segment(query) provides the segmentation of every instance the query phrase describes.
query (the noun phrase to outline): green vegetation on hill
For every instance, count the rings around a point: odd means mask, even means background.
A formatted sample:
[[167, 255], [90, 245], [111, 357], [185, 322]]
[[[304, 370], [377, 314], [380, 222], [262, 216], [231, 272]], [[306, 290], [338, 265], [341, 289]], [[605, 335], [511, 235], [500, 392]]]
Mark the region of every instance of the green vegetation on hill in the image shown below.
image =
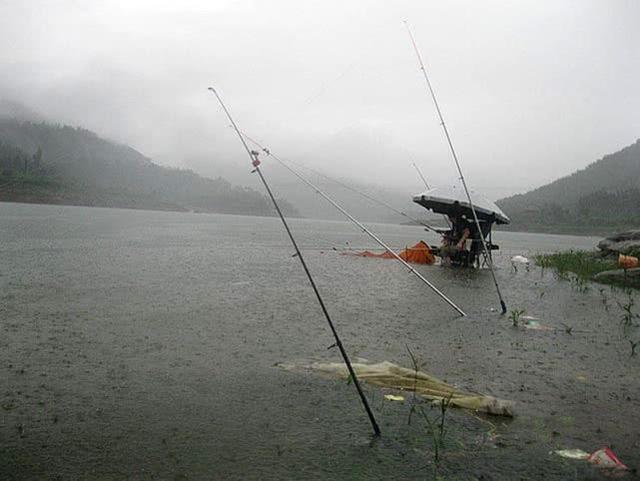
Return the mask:
[[[212, 179], [203, 178], [191, 171], [167, 168], [156, 164], [132, 148], [105, 140], [85, 129], [39, 123], [23, 122], [12, 119], [0, 119], [0, 201], [32, 202], [168, 210], [175, 210], [260, 215], [276, 215], [267, 197], [251, 189], [234, 186], [222, 178]], [[297, 210], [286, 201], [280, 201], [285, 215], [298, 216]]]
[[585, 168], [525, 194], [516, 195], [496, 202], [512, 219], [511, 229], [520, 230], [591, 232], [603, 232], [640, 226], [640, 140], [618, 152], [604, 157]]

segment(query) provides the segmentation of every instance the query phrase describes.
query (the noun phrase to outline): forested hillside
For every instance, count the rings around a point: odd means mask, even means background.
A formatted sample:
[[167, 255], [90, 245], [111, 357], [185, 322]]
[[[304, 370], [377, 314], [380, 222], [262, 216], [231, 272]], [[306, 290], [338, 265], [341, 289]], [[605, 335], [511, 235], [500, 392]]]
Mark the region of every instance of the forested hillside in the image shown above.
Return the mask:
[[[79, 128], [21, 121], [13, 119], [0, 119], [0, 201], [34, 202], [170, 210], [190, 210], [208, 212], [260, 215], [275, 215], [271, 203], [265, 196], [251, 189], [233, 186], [222, 178], [212, 179], [204, 178], [191, 171], [166, 168], [156, 164], [132, 148], [105, 140], [90, 131]], [[297, 211], [287, 201], [282, 201], [282, 209], [289, 215], [297, 215]]]
[[596, 231], [600, 229], [640, 227], [640, 140], [635, 143], [613, 154], [606, 156], [583, 169], [525, 194], [518, 195], [503, 199], [496, 203], [511, 217], [513, 229], [524, 230], [557, 231], [561, 230], [584, 231]]

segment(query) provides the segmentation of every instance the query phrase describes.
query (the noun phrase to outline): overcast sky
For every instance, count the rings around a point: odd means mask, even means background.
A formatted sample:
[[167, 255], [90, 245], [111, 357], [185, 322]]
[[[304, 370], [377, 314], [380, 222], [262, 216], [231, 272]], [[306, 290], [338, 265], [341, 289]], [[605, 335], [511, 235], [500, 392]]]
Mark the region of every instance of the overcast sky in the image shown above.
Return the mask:
[[106, 137], [129, 144], [162, 164], [192, 168], [205, 176], [234, 172], [245, 176], [247, 159], [207, 86], [216, 86], [243, 129], [282, 155], [340, 175], [414, 191], [420, 184], [410, 162], [420, 165], [432, 183], [454, 183], [456, 176], [434, 109], [426, 90], [402, 20], [410, 21], [469, 182], [493, 198], [533, 188], [582, 167], [635, 141], [640, 135], [640, 5], [636, 0], [514, 1], [265, 0], [261, 1], [93, 1], [89, 0], [33, 1], [0, 0], [0, 96], [23, 102], [53, 120], [84, 126]]

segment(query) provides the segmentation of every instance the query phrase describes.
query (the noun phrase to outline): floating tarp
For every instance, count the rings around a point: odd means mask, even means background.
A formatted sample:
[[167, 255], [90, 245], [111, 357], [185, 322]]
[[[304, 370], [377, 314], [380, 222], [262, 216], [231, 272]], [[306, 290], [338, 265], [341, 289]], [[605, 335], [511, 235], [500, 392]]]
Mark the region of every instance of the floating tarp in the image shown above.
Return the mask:
[[[352, 364], [358, 378], [364, 382], [381, 387], [414, 392], [421, 397], [438, 402], [449, 399], [451, 406], [468, 409], [495, 415], [513, 416], [513, 402], [499, 399], [492, 396], [462, 391], [424, 372], [402, 367], [387, 361], [371, 364], [360, 362]], [[320, 372], [347, 379], [349, 375], [346, 366], [342, 363], [322, 363], [317, 362], [304, 366], [297, 366], [290, 364], [278, 364], [279, 367], [290, 370], [295, 370], [299, 368]]]
[[[406, 262], [418, 264], [434, 264], [435, 258], [428, 245], [424, 241], [420, 241], [412, 247], [408, 247], [397, 254]], [[362, 257], [370, 257], [388, 259], [395, 259], [394, 255], [387, 251], [380, 253], [374, 253], [370, 251], [363, 251], [361, 252], [344, 252], [343, 255], [352, 255]]]

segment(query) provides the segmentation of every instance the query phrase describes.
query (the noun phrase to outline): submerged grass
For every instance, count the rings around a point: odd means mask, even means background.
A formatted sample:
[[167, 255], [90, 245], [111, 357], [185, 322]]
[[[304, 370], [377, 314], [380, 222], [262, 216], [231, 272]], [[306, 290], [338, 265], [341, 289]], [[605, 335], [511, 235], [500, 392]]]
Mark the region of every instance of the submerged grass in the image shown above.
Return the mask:
[[544, 268], [552, 268], [556, 270], [560, 276], [565, 277], [570, 273], [575, 274], [579, 280], [590, 280], [597, 274], [604, 271], [617, 269], [618, 267], [615, 260], [600, 257], [596, 252], [575, 250], [550, 254], [542, 254], [534, 256], [535, 263]]

